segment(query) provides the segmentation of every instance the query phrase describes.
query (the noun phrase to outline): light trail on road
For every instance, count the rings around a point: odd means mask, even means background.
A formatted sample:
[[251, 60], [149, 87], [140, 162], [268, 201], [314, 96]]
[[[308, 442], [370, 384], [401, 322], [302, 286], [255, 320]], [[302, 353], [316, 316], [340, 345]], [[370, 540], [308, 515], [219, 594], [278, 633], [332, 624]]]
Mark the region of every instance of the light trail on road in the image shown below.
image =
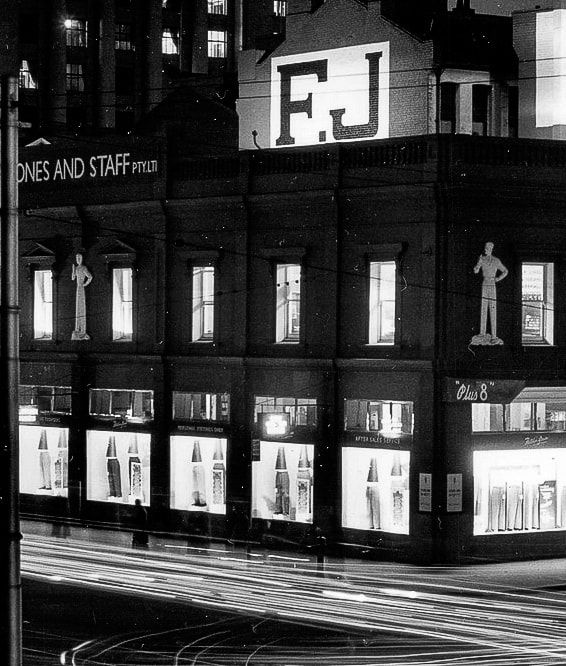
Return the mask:
[[[316, 647], [321, 652], [311, 655], [305, 646], [283, 646], [276, 640], [264, 644], [230, 645], [230, 636], [218, 643], [217, 636], [208, 644], [199, 643], [196, 653], [189, 644], [177, 649], [177, 659], [158, 663], [263, 664], [359, 664], [408, 666], [488, 664], [492, 666], [524, 665], [531, 666], [566, 664], [566, 596], [559, 593], [537, 593], [527, 590], [511, 591], [485, 586], [476, 579], [467, 581], [458, 569], [400, 568], [374, 563], [351, 565], [328, 566], [324, 578], [306, 558], [250, 558], [219, 550], [192, 549], [188, 552], [141, 551], [56, 538], [26, 536], [22, 546], [22, 575], [58, 584], [73, 585], [224, 610], [258, 618], [279, 618], [287, 622], [357, 632], [373, 637], [369, 645], [360, 644], [354, 653], [340, 657], [330, 643]], [[123, 649], [123, 642], [117, 641], [104, 649]], [[242, 661], [228, 661], [243, 648]], [[92, 646], [91, 642], [73, 653], [73, 658]], [[396, 650], [383, 648], [396, 643]]]

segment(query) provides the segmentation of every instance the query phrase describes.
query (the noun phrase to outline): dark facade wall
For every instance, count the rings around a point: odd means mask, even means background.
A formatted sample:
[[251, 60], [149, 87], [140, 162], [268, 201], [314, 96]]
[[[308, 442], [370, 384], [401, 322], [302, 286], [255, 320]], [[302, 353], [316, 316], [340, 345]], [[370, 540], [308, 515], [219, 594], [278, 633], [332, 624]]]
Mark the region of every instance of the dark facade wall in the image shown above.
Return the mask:
[[[463, 187], [454, 192], [447, 235], [449, 264], [445, 267], [448, 287], [446, 321], [446, 338], [448, 367], [459, 376], [476, 376], [487, 373], [515, 374], [532, 378], [564, 377], [566, 372], [565, 267], [563, 258], [566, 251], [563, 212], [558, 198], [558, 191], [540, 184], [529, 192], [528, 200], [524, 198], [525, 189], [505, 188], [484, 189]], [[523, 261], [554, 262], [554, 346], [525, 347], [521, 343], [521, 265]], [[497, 284], [497, 332], [505, 345], [493, 347], [468, 347], [473, 335], [479, 333], [480, 320], [482, 275], [473, 273], [473, 268], [487, 241], [495, 242], [494, 253], [509, 270], [509, 276]]]
[[[336, 208], [331, 192], [303, 193], [300, 198], [288, 195], [257, 197], [250, 198], [249, 264], [250, 268], [249, 317], [248, 351], [251, 356], [296, 357], [329, 357], [335, 353], [335, 340], [332, 332], [336, 309], [337, 268], [336, 259]], [[275, 344], [275, 263], [295, 263], [301, 261], [303, 273], [301, 288], [303, 296], [301, 318], [301, 344], [282, 345]]]

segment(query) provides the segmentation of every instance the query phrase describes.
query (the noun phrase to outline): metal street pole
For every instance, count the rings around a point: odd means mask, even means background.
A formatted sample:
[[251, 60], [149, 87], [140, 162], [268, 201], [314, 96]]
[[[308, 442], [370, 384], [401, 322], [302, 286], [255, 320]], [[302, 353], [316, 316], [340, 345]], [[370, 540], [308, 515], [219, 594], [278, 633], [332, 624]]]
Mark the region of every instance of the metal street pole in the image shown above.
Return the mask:
[[22, 622], [21, 599], [20, 547], [21, 536], [19, 517], [19, 443], [18, 420], [19, 358], [18, 237], [18, 191], [17, 174], [18, 152], [18, 79], [13, 76], [3, 75], [0, 84], [0, 265], [0, 521], [0, 565], [2, 580], [1, 591], [2, 601], [0, 663], [10, 666], [22, 666]]

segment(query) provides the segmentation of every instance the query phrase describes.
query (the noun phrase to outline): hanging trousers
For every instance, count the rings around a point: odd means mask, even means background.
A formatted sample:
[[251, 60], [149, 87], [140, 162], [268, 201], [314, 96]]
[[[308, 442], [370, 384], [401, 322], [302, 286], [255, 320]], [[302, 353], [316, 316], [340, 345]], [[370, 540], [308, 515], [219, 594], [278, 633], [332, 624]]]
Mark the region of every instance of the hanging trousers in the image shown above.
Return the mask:
[[51, 474], [51, 457], [49, 451], [45, 450], [41, 450], [39, 454], [40, 482], [40, 489], [52, 489]]
[[117, 458], [107, 458], [107, 467], [109, 491], [109, 496], [118, 497], [122, 497], [121, 481], [120, 464]]

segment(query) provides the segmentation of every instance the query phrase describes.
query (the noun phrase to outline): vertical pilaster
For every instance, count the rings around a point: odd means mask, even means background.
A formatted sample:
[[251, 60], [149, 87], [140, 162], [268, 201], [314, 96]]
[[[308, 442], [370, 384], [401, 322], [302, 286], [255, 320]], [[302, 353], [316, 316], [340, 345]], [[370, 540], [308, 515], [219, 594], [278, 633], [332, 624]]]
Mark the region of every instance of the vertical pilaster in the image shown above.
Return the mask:
[[64, 125], [66, 121], [67, 102], [66, 89], [66, 66], [67, 62], [66, 45], [66, 35], [65, 20], [67, 16], [66, 0], [51, 0], [48, 20], [49, 24], [48, 57], [49, 62], [48, 73], [48, 85], [46, 105], [47, 117], [47, 122], [52, 125]]

